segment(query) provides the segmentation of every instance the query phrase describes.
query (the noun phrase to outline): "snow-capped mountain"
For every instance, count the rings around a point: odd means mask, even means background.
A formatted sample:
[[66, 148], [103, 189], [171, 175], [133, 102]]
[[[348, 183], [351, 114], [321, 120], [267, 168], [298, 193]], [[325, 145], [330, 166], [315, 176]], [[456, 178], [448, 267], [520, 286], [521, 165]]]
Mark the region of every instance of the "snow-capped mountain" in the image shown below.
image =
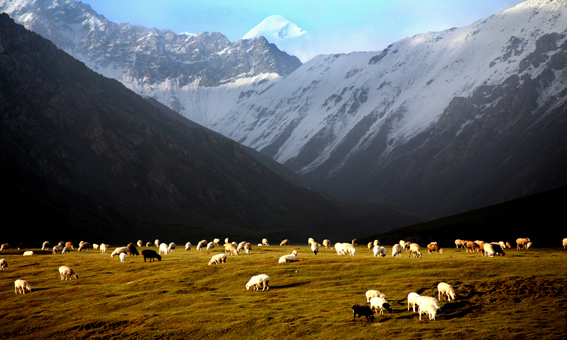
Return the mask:
[[309, 47], [312, 37], [307, 31], [301, 28], [295, 23], [280, 15], [272, 15], [261, 22], [247, 33], [242, 39], [250, 39], [261, 36], [265, 37], [269, 42], [275, 44], [281, 50], [296, 56], [305, 62], [308, 57]]
[[280, 51], [264, 38], [260, 37], [232, 42], [219, 33], [177, 34], [169, 30], [150, 29], [125, 23], [115, 23], [98, 14], [88, 5], [72, 0], [0, 0], [0, 12], [6, 12], [18, 23], [50, 40], [66, 52], [85, 63], [88, 67], [108, 77], [116, 79], [141, 95], [155, 98], [178, 112], [203, 125], [207, 125], [243, 99], [255, 92], [264, 90], [281, 78], [296, 69], [301, 63], [297, 58]]
[[[242, 104], [210, 126], [225, 135], [261, 151], [313, 180], [321, 188], [343, 198], [395, 203], [418, 208], [417, 200], [433, 202], [426, 193], [435, 190], [448, 195], [451, 190], [462, 195], [473, 194], [462, 190], [475, 186], [495, 186], [467, 204], [446, 202], [437, 209], [453, 212], [497, 202], [567, 183], [565, 176], [555, 171], [555, 181], [540, 176], [547, 170], [535, 152], [529, 155], [514, 147], [533, 146], [546, 140], [551, 144], [542, 145], [550, 158], [543, 163], [561, 160], [561, 145], [550, 142], [547, 128], [557, 127], [555, 120], [564, 119], [567, 82], [567, 1], [531, 0], [466, 27], [422, 34], [396, 42], [381, 52], [340, 55], [323, 55], [313, 59], [251, 101]], [[472, 159], [482, 168], [470, 176], [463, 175]], [[521, 165], [522, 171], [500, 168], [511, 164]], [[501, 176], [489, 183], [485, 181], [497, 173]], [[424, 211], [433, 208], [426, 204]]]

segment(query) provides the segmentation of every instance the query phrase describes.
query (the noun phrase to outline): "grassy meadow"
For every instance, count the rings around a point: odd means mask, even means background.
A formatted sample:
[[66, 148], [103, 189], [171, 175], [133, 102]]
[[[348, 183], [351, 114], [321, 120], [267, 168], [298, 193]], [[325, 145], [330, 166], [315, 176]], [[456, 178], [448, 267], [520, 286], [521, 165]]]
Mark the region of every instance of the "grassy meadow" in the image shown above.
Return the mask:
[[[374, 339], [379, 338], [430, 339], [466, 338], [479, 339], [567, 339], [567, 252], [560, 248], [508, 249], [504, 257], [484, 258], [478, 253], [466, 253], [464, 249], [445, 248], [445, 254], [429, 254], [425, 250], [421, 259], [409, 258], [405, 251], [400, 259], [391, 257], [391, 246], [386, 246], [389, 256], [377, 259], [366, 246], [358, 245], [356, 256], [338, 256], [334, 250], [322, 248], [316, 257], [307, 246], [280, 246], [253, 247], [252, 253], [228, 257], [225, 264], [207, 266], [210, 256], [224, 251], [224, 247], [199, 252], [193, 247], [189, 252], [178, 246], [177, 251], [163, 256], [161, 262], [144, 262], [142, 256], [128, 256], [123, 264], [118, 258], [92, 250], [85, 253], [72, 252], [65, 255], [41, 254], [26, 257], [16, 250], [1, 251], [0, 256], [9, 262], [8, 269], [0, 272], [0, 339], [92, 338], [97, 339], [125, 338], [130, 339], [297, 339]], [[437, 297], [436, 284], [441, 281], [451, 284], [458, 294], [455, 301], [440, 300], [441, 309], [434, 321], [407, 310], [406, 297], [409, 291]], [[386, 294], [394, 313], [375, 316], [375, 321], [368, 325], [364, 319], [353, 321], [352, 304], [366, 304], [365, 291], [376, 289]], [[245, 286], [251, 276], [263, 273], [271, 277], [269, 291], [247, 291]], [[80, 276], [78, 280], [61, 281], [57, 269], [62, 265], [71, 266]], [[23, 295], [14, 293], [13, 281], [24, 278], [34, 287], [33, 292]], [[278, 257], [298, 250], [299, 262], [278, 264]]]

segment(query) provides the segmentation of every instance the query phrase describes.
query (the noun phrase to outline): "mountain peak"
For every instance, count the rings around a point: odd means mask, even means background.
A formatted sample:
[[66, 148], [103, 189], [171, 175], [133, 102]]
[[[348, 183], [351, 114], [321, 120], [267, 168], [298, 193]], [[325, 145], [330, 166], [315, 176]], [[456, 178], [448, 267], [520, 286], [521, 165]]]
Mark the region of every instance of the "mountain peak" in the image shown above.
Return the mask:
[[299, 27], [293, 22], [281, 15], [272, 15], [265, 19], [252, 29], [242, 38], [245, 39], [249, 39], [260, 35], [265, 37], [270, 41], [275, 43], [276, 41], [295, 38], [306, 34], [308, 32]]

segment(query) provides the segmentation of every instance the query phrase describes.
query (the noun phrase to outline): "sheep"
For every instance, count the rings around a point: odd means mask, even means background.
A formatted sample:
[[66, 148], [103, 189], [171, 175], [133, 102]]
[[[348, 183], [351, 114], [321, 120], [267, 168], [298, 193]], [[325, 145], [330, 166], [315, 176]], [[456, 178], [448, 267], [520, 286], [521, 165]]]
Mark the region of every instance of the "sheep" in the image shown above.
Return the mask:
[[269, 246], [268, 240], [265, 238], [263, 239], [262, 240], [262, 246]]
[[319, 251], [320, 244], [316, 242], [312, 242], [314, 243], [311, 243], [311, 250], [313, 251], [314, 255], [317, 255], [318, 253], [318, 249]]
[[532, 242], [528, 242], [526, 245], [526, 249], [530, 249], [533, 245], [533, 243]]
[[126, 253], [121, 253], [119, 254], [120, 262], [124, 262], [127, 255]]
[[506, 248], [506, 244], [502, 241], [499, 241], [498, 243], [502, 249], [505, 249]]
[[138, 247], [142, 247], [143, 245], [143, 241], [142, 240], [138, 240], [136, 244], [137, 244]]
[[202, 240], [198, 242], [197, 247], [197, 251], [201, 251], [205, 246], [206, 248], [207, 240]]
[[358, 239], [353, 239], [351, 242], [351, 243], [353, 246], [357, 246], [358, 244]]
[[400, 247], [401, 245], [402, 250], [406, 249], [406, 242], [404, 240], [400, 240], [399, 243]]
[[433, 252], [439, 252], [441, 248], [439, 246], [436, 242], [433, 242], [427, 245], [428, 253], [431, 254]]
[[379, 239], [378, 241], [377, 239], [373, 241], [373, 246], [380, 245]]
[[562, 244], [564, 248], [564, 250], [567, 249], [567, 238], [565, 238], [562, 240]]
[[401, 257], [402, 248], [401, 248], [400, 244], [394, 244], [392, 250], [392, 257]]
[[239, 254], [237, 249], [235, 245], [231, 243], [227, 243], [229, 244], [225, 244], [225, 253], [230, 253], [230, 255], [234, 255], [238, 256]]
[[6, 270], [8, 266], [8, 261], [3, 258], [1, 259], [0, 260], [0, 270]]
[[176, 247], [176, 244], [173, 242], [171, 242], [168, 247], [168, 253], [171, 252], [175, 251]]
[[517, 246], [517, 250], [524, 249], [526, 248], [527, 243], [531, 241], [530, 238], [519, 238], [516, 240]]
[[146, 247], [151, 247], [152, 245], [152, 244], [149, 240], [146, 244]]
[[502, 247], [499, 243], [491, 243], [492, 246], [494, 250], [495, 254], [495, 255], [504, 256], [505, 256], [505, 253]]
[[346, 255], [346, 253], [347, 253], [352, 256], [354, 256], [356, 252], [356, 249], [354, 245], [352, 244], [347, 243], [343, 243], [343, 249]]
[[1, 245], [0, 246], [0, 250], [6, 250], [10, 248], [10, 247], [9, 243], [5, 243]]
[[32, 251], [25, 251], [23, 254], [23, 256], [30, 256], [34, 255], [34, 252]]
[[335, 245], [335, 249], [337, 253], [337, 255], [346, 255], [346, 250], [344, 248], [343, 243], [336, 243]]
[[136, 248], [134, 244], [133, 243], [129, 243], [127, 246], [128, 250], [128, 253], [131, 255], [137, 255], [135, 256], [139, 255], [139, 253]]
[[377, 313], [379, 309], [379, 314], [383, 314], [383, 311], [386, 310], [390, 313], [392, 313], [392, 309], [390, 305], [386, 300], [385, 298], [377, 297], [372, 297], [370, 300], [370, 308], [375, 310]]
[[455, 300], [455, 296], [456, 296], [455, 292], [452, 286], [444, 282], [440, 282], [437, 287], [438, 291], [438, 299], [441, 300], [441, 295], [446, 295], [448, 301]]
[[369, 303], [371, 298], [376, 297], [386, 298], [386, 295], [377, 290], [368, 290], [365, 295], [366, 295], [367, 301], [367, 303]]
[[111, 257], [113, 257], [122, 253], [128, 253], [128, 247], [118, 247], [111, 253]]
[[225, 237], [224, 243], [225, 245], [229, 243], [230, 243], [230, 241], [228, 237], [226, 239]]
[[420, 296], [416, 299], [416, 303], [418, 306], [419, 320], [421, 320], [421, 314], [427, 313], [429, 317], [429, 320], [435, 320], [436, 314], [440, 308], [438, 300], [433, 297], [425, 296]]
[[146, 249], [142, 251], [142, 255], [144, 259], [144, 261], [145, 263], [148, 258], [150, 262], [157, 258], [159, 262], [160, 260], [161, 262], [161, 257], [158, 253], [153, 250], [147, 249]]
[[210, 241], [212, 242], [208, 242], [206, 248], [206, 250], [210, 250], [214, 248], [215, 246], [214, 242]]
[[420, 247], [418, 244], [414, 243], [413, 242], [410, 246], [409, 255], [410, 258], [412, 255], [413, 254], [415, 258], [421, 258], [422, 256], [421, 252], [420, 251]]
[[367, 247], [369, 248], [367, 249], [372, 249], [373, 247], [373, 242], [368, 242]]
[[331, 245], [331, 243], [329, 239], [324, 239], [322, 243], [322, 245], [326, 248], [324, 249], [328, 249]]
[[470, 241], [466, 241], [465, 246], [467, 254], [469, 251], [472, 252], [478, 252], [480, 249], [479, 245], [477, 243]]
[[32, 286], [25, 280], [19, 279], [14, 282], [15, 288], [15, 292], [16, 294], [20, 293], [23, 294], [27, 293], [24, 291], [28, 290], [30, 292], [32, 292]]
[[370, 307], [358, 304], [357, 305], [353, 305], [352, 309], [353, 311], [353, 322], [354, 320], [355, 322], [357, 314], [358, 315], [360, 319], [362, 316], [365, 316], [367, 320], [367, 323], [372, 322], [374, 319], [374, 312]]
[[187, 242], [185, 245], [185, 251], [186, 251], [190, 250], [192, 246], [191, 242]]
[[375, 245], [373, 248], [373, 253], [374, 257], [380, 256], [385, 257], [386, 255], [386, 248], [379, 245]]
[[106, 254], [108, 249], [108, 245], [107, 245], [103, 243], [101, 243], [99, 248], [101, 253], [104, 254]]
[[421, 297], [420, 296], [420, 295], [414, 292], [410, 292], [408, 295], [407, 299], [408, 303], [408, 311], [410, 308], [410, 304], [412, 304], [413, 312], [415, 312], [415, 307], [417, 298]]
[[72, 242], [69, 241], [65, 243], [65, 247], [71, 247], [69, 248], [74, 249], [74, 246]]
[[169, 251], [168, 245], [165, 243], [161, 243], [159, 247], [159, 252], [160, 256], [162, 254], [167, 255], [168, 253], [168, 249]]
[[62, 280], [71, 280], [73, 276], [74, 277], [77, 279], [79, 278], [79, 275], [71, 268], [67, 266], [61, 266], [60, 268], [59, 266], [59, 271], [61, 279]]
[[67, 246], [65, 246], [62, 251], [61, 254], [67, 254], [74, 248]]
[[57, 245], [52, 248], [52, 253], [55, 254], [61, 254], [64, 248], [64, 247], [60, 245]]
[[307, 242], [309, 246], [313, 243], [315, 242], [313, 238], [309, 237]]
[[88, 242], [82, 242], [79, 247], [78, 251], [81, 252], [84, 250], [86, 251], [87, 249], [91, 249], [93, 248], [91, 244]]
[[219, 246], [220, 244], [220, 240], [219, 238], [215, 238], [213, 241], [213, 242], [215, 246]]
[[281, 241], [280, 246], [289, 246], [289, 240], [287, 239], [285, 239]]
[[159, 248], [160, 243], [159, 239], [155, 239], [154, 244], [155, 246]]
[[268, 275], [264, 274], [260, 274], [260, 275], [253, 276], [250, 280], [246, 285], [246, 289], [248, 290], [252, 287], [254, 287], [253, 290], [259, 290], [259, 287], [262, 286], [263, 290], [269, 290], [269, 286], [270, 278]]
[[208, 265], [212, 265], [226, 262], [227, 256], [225, 253], [221, 253], [213, 256], [212, 257], [208, 264]]
[[94, 250], [98, 250], [100, 246], [100, 245], [95, 243], [94, 245], [93, 243], [93, 248]]
[[494, 257], [495, 253], [494, 249], [492, 245], [488, 243], [484, 243], [486, 244], [483, 244], [483, 256]]
[[510, 242], [506, 242], [506, 246], [507, 248], [511, 248], [511, 246]]
[[244, 249], [245, 249], [245, 253], [248, 254], [252, 253], [251, 252], [251, 248], [252, 249], [251, 243], [247, 242], [249, 243], [246, 243]]
[[45, 241], [44, 243], [43, 241], [42, 248], [40, 249], [45, 250], [49, 250], [49, 247], [48, 246], [50, 245], [49, 241]]
[[247, 242], [244, 241], [240, 242], [237, 246], [237, 250], [238, 252], [243, 251], [246, 244], [246, 243]]
[[297, 261], [297, 252], [295, 249], [291, 254], [287, 255], [284, 255], [280, 257], [278, 263], [284, 263]]
[[459, 239], [456, 239], [455, 242], [456, 248], [465, 248], [465, 245], [467, 241]]

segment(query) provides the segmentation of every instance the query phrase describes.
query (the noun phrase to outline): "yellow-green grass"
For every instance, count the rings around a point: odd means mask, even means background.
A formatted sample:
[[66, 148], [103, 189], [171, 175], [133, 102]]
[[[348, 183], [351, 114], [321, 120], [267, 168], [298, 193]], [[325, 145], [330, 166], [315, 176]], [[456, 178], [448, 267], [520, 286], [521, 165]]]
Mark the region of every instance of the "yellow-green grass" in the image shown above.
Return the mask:
[[[444, 338], [555, 339], [567, 338], [567, 252], [560, 248], [508, 250], [505, 257], [487, 258], [455, 249], [446, 249], [444, 254], [424, 254], [422, 259], [409, 258], [405, 251], [400, 258], [392, 258], [388, 247], [388, 257], [376, 258], [368, 248], [358, 245], [356, 256], [338, 256], [335, 251], [322, 249], [316, 257], [307, 246], [269, 247], [253, 247], [252, 253], [228, 257], [225, 264], [207, 266], [210, 256], [224, 251], [223, 247], [201, 252], [180, 250], [163, 256], [161, 262], [144, 262], [141, 256], [127, 257], [125, 263], [93, 250], [83, 253], [24, 256], [13, 251], [0, 253], [9, 263], [8, 270], [0, 272], [0, 339], [84, 338], [183, 339], [203, 338], [230, 339], [298, 339], [375, 339], [380, 337], [414, 339]], [[407, 310], [406, 298], [409, 291], [437, 297], [436, 284], [441, 281], [449, 282], [458, 294], [456, 301], [441, 300], [441, 309], [435, 321]], [[352, 304], [366, 304], [365, 291], [375, 288], [386, 294], [393, 309], [393, 314], [375, 315], [376, 319], [371, 325], [362, 320], [353, 321]], [[271, 277], [269, 291], [247, 291], [245, 286], [251, 276], [263, 273]], [[57, 269], [62, 265], [70, 266], [80, 274], [79, 280], [61, 281]], [[14, 293], [13, 281], [25, 278], [35, 289], [24, 295]], [[278, 264], [278, 257], [298, 249], [299, 262]]]

